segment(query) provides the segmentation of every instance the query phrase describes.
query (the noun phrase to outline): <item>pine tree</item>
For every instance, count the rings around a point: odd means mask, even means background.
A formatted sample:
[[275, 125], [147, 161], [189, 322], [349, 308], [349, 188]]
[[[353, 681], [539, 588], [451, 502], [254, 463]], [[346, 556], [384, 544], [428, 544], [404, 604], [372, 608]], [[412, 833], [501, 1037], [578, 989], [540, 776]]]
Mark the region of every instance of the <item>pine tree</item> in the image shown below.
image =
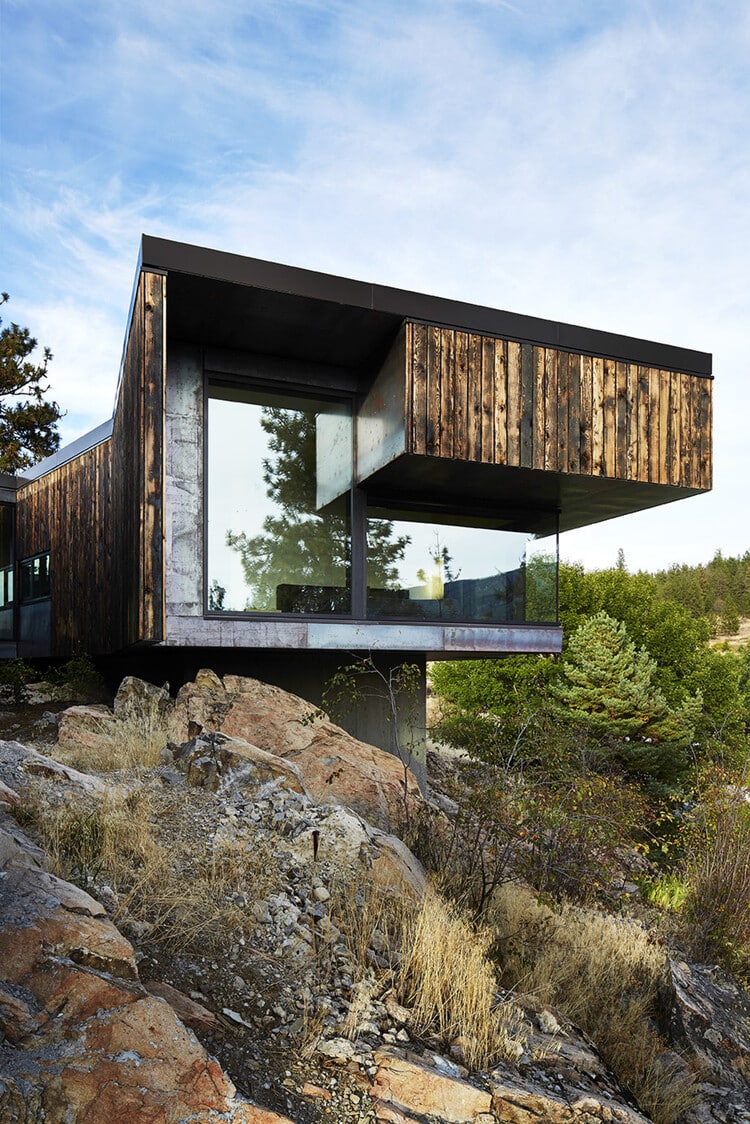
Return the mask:
[[[37, 340], [31, 336], [28, 329], [12, 323], [0, 330], [0, 472], [12, 474], [20, 472], [56, 450], [60, 440], [56, 425], [64, 413], [57, 404], [45, 400], [47, 366], [52, 357], [50, 349], [44, 348], [42, 363], [29, 359], [37, 345]], [[9, 299], [7, 292], [0, 295], [0, 306]]]
[[563, 675], [552, 691], [559, 705], [569, 717], [585, 725], [595, 734], [628, 737], [647, 735], [663, 741], [680, 726], [678, 713], [670, 711], [666, 700], [655, 684], [657, 664], [643, 648], [637, 649], [622, 623], [601, 611], [585, 621], [571, 637]]

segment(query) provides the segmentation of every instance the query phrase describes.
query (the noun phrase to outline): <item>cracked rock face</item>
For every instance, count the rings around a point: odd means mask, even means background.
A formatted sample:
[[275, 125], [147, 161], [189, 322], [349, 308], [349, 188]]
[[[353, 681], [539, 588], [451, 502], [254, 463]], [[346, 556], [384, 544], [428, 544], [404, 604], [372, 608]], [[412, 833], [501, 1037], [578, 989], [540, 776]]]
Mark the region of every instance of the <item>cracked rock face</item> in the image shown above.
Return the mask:
[[685, 1118], [685, 1124], [713, 1124], [718, 1121], [733, 1124], [750, 1124], [750, 1000], [730, 977], [718, 967], [709, 965], [690, 965], [682, 961], [670, 960], [670, 970], [675, 999], [672, 1012], [670, 1032], [677, 1051], [689, 1059], [694, 1069], [699, 1073], [701, 1101]]
[[212, 672], [202, 671], [195, 681], [182, 687], [177, 696], [173, 720], [186, 737], [192, 723], [208, 731], [217, 731], [242, 740], [293, 763], [301, 773], [310, 796], [317, 801], [345, 805], [385, 832], [391, 831], [403, 821], [405, 783], [409, 802], [419, 802], [419, 788], [410, 773], [405, 778], [403, 764], [389, 753], [359, 741], [325, 717], [314, 716], [311, 704], [298, 696], [251, 678], [228, 675], [222, 680]]
[[233, 1084], [164, 1000], [148, 993], [139, 982], [133, 947], [107, 918], [103, 907], [86, 893], [46, 871], [37, 848], [4, 816], [0, 830], [0, 1117], [9, 1124], [29, 1124], [36, 1120], [98, 1122], [128, 1119], [162, 1124], [183, 1120], [248, 1122], [284, 1120], [237, 1097]]

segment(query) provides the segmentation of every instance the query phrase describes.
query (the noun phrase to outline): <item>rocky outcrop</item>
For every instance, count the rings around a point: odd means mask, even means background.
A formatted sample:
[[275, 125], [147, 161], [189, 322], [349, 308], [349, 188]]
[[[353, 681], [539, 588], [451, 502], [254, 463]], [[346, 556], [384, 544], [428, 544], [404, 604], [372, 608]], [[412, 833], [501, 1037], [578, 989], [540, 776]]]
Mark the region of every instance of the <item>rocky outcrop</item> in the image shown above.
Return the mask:
[[450, 1124], [491, 1124], [496, 1119], [491, 1113], [491, 1098], [488, 1092], [474, 1086], [457, 1075], [457, 1068], [442, 1058], [443, 1065], [427, 1064], [420, 1058], [403, 1049], [387, 1047], [375, 1051], [374, 1058], [377, 1069], [370, 1093], [376, 1104], [377, 1119], [385, 1124], [417, 1124], [426, 1117]]
[[670, 971], [674, 994], [669, 1031], [675, 1054], [675, 1064], [686, 1067], [699, 1075], [699, 1103], [684, 1116], [681, 1124], [713, 1124], [717, 1123], [750, 1124], [750, 999], [726, 973], [716, 966], [688, 964], [682, 961], [670, 960]]
[[222, 734], [211, 733], [193, 738], [179, 746], [170, 742], [161, 757], [167, 763], [173, 763], [185, 774], [190, 785], [215, 791], [221, 787], [248, 787], [258, 789], [267, 783], [281, 783], [287, 790], [307, 794], [299, 769], [293, 764], [278, 756], [252, 745], [241, 739], [228, 737]]
[[350, 808], [384, 832], [397, 830], [422, 799], [416, 780], [396, 757], [374, 746], [359, 741], [317, 711], [308, 701], [276, 687], [251, 678], [229, 675], [222, 680], [211, 670], [204, 670], [180, 689], [174, 704], [165, 689], [131, 677], [123, 681], [112, 710], [99, 706], [73, 706], [60, 714], [58, 748], [72, 756], [82, 748], [98, 751], [111, 749], [119, 727], [133, 716], [146, 713], [163, 721], [171, 730], [173, 742], [181, 743], [220, 732], [234, 740], [287, 761], [301, 775], [307, 792], [316, 802], [337, 804]]
[[[262, 852], [274, 870], [274, 885], [260, 894], [251, 882], [233, 887], [239, 908], [246, 910], [243, 934], [230, 939], [226, 956], [197, 950], [159, 964], [147, 923], [135, 924], [111, 888], [101, 885], [95, 892], [139, 948], [137, 956], [96, 899], [51, 875], [42, 852], [27, 840], [1, 808], [22, 814], [26, 786], [60, 807], [95, 802], [113, 789], [109, 778], [79, 772], [15, 743], [0, 743], [0, 945], [0, 1117], [10, 1122], [111, 1120], [275, 1122], [284, 1119], [241, 1098], [225, 1070], [248, 1097], [267, 1099], [262, 1090], [277, 1082], [267, 1100], [297, 1119], [290, 1097], [317, 1102], [321, 1116], [345, 1124], [542, 1124], [647, 1124], [643, 1115], [581, 1032], [557, 1011], [524, 1001], [513, 1058], [479, 1075], [466, 1070], [461, 1037], [449, 1042], [420, 1038], [388, 974], [400, 961], [385, 928], [372, 931], [363, 961], [354, 961], [341, 894], [343, 885], [355, 907], [368, 882], [418, 897], [425, 891], [425, 872], [405, 845], [352, 810], [324, 779], [311, 795], [305, 755], [347, 736], [323, 719], [309, 720], [309, 704], [257, 683], [203, 673], [170, 714], [184, 730], [183, 741], [165, 748], [160, 767], [116, 776], [121, 796], [146, 790], [160, 816], [177, 816], [167, 836], [206, 858], [222, 839]], [[698, 1076], [700, 1103], [679, 1119], [679, 1124], [750, 1124], [750, 1006], [740, 990], [717, 969], [673, 963], [664, 998], [665, 1065]], [[163, 691], [131, 682], [117, 707], [169, 707]], [[368, 796], [380, 808], [394, 774], [386, 772]], [[225, 1066], [223, 1071], [187, 1028], [193, 1026]], [[361, 747], [360, 762], [381, 766], [372, 747]], [[267, 1048], [279, 1065], [271, 1079]], [[305, 1061], [299, 1059], [299, 1035], [305, 1036]], [[183, 877], [191, 877], [186, 850]]]
[[72, 754], [78, 753], [82, 750], [91, 750], [100, 751], [112, 745], [113, 736], [117, 724], [113, 711], [104, 704], [84, 704], [69, 707], [60, 713], [57, 738], [57, 745], [60, 751]]
[[128, 1119], [157, 1124], [169, 1124], [188, 1119], [198, 1122], [230, 1121], [234, 1124], [280, 1124], [285, 1119], [238, 1098], [232, 1082], [178, 1018], [169, 1002], [148, 993], [139, 982], [133, 947], [108, 920], [103, 907], [83, 891], [59, 879], [46, 870], [39, 850], [5, 818], [0, 825], [0, 857], [2, 880], [0, 912], [0, 1117], [9, 1124], [31, 1124], [37, 1120], [97, 1123]]
[[298, 696], [251, 678], [229, 675], [222, 680], [211, 671], [201, 671], [195, 681], [180, 688], [175, 705], [174, 725], [187, 739], [192, 723], [205, 732], [217, 731], [242, 740], [290, 761], [299, 769], [309, 793], [316, 801], [341, 804], [352, 809], [375, 826], [391, 832], [404, 822], [405, 806], [415, 805], [420, 799], [418, 786], [413, 777], [393, 755], [359, 741], [325, 717], [315, 713], [313, 706]]

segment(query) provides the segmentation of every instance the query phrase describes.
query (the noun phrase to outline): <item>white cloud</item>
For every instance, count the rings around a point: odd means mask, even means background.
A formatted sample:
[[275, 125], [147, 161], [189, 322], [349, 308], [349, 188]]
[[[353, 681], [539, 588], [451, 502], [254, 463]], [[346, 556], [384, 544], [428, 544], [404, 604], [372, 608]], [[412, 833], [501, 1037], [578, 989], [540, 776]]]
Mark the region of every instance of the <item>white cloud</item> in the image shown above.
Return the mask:
[[745, 74], [750, 18], [740, 1], [613, 5], [587, 0], [561, 5], [551, 0], [420, 2], [409, 5], [327, 2], [246, 4], [136, 0], [123, 8], [83, 4], [77, 18], [42, 0], [33, 10], [10, 3], [11, 31], [27, 46], [24, 71], [15, 71], [4, 216], [12, 237], [2, 284], [22, 301], [34, 332], [57, 352], [52, 372], [56, 390], [84, 429], [100, 421], [104, 384], [113, 392], [141, 231], [715, 352], [716, 490], [713, 496], [576, 534], [587, 559], [612, 561], [620, 544], [642, 566], [749, 545], [746, 509], [748, 382], [744, 368], [748, 317], [746, 206], [750, 191], [750, 165], [743, 139], [750, 108]]

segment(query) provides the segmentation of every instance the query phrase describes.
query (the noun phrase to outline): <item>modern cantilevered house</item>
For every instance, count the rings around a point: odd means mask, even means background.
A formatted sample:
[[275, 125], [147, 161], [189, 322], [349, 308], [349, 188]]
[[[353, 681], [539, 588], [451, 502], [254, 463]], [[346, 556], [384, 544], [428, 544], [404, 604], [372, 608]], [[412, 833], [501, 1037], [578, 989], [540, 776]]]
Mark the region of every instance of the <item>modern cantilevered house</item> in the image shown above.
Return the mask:
[[[143, 236], [113, 419], [18, 478], [0, 477], [0, 655], [65, 657], [80, 649], [110, 660], [118, 671], [134, 666], [178, 683], [202, 665], [259, 675], [316, 700], [326, 677], [355, 653], [371, 653], [386, 663], [466, 656], [559, 652], [563, 638], [557, 620], [557, 535], [563, 531], [702, 493], [711, 487], [711, 356], [699, 352], [361, 282]], [[377, 720], [362, 732], [378, 741]]]

